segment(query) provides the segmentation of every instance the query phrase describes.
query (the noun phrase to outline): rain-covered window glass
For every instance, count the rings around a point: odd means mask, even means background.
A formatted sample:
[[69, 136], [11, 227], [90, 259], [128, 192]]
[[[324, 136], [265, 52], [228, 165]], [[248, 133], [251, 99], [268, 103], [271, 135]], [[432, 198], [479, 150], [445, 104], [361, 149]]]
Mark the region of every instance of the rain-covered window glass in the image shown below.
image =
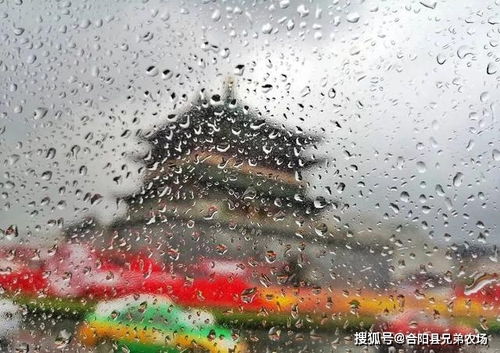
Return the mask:
[[500, 348], [500, 286], [498, 257], [500, 206], [500, 106], [500, 1], [488, 0], [151, 0], [108, 1], [88, 0], [0, 0], [0, 352], [208, 352], [212, 353], [309, 352], [497, 352]]

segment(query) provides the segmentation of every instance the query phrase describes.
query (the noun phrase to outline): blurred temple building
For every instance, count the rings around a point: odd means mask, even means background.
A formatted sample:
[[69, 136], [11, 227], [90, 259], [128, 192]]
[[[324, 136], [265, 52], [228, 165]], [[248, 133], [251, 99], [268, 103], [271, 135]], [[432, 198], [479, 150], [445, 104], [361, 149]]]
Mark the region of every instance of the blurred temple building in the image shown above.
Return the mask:
[[[311, 198], [307, 193], [308, 182], [302, 178], [302, 172], [323, 161], [309, 152], [321, 138], [299, 130], [293, 131], [283, 125], [274, 124], [257, 109], [247, 106], [236, 96], [232, 81], [228, 81], [223, 94], [206, 97], [202, 95], [185, 110], [168, 116], [164, 125], [145, 135], [152, 148], [144, 159], [146, 170], [142, 187], [134, 193], [123, 197], [129, 208], [127, 216], [101, 230], [101, 236], [109, 244], [133, 249], [146, 246], [158, 253], [168, 262], [187, 265], [196, 261], [201, 257], [245, 262], [253, 261], [274, 265], [285, 262], [294, 274], [294, 281], [306, 281], [310, 283], [346, 282], [347, 277], [353, 282], [372, 281], [381, 286], [388, 278], [385, 254], [387, 246], [368, 239], [362, 241], [334, 226], [326, 210], [339, 208], [335, 201], [324, 197]], [[69, 233], [88, 233], [81, 224], [70, 227]], [[97, 226], [90, 220], [88, 229]]]

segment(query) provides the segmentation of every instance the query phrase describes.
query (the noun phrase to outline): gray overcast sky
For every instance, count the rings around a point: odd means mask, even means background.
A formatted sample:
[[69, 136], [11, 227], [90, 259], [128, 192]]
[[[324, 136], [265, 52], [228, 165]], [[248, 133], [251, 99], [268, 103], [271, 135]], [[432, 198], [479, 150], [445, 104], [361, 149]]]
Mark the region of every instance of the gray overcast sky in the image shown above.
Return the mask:
[[[317, 153], [328, 157], [330, 162], [309, 174], [312, 194], [325, 195], [325, 185], [335, 190], [333, 196], [352, 206], [340, 218], [362, 234], [370, 227], [384, 233], [400, 225], [417, 227], [422, 235], [444, 241], [444, 233], [450, 234], [452, 240], [477, 242], [480, 232], [486, 235], [487, 244], [500, 243], [498, 231], [500, 148], [499, 144], [497, 48], [500, 35], [499, 6], [493, 1], [287, 1], [75, 1], [71, 2], [7, 1], [0, 4], [2, 46], [0, 50], [0, 69], [2, 73], [0, 109], [0, 160], [2, 164], [0, 228], [16, 223], [22, 235], [32, 232], [37, 240], [55, 233], [54, 220], [63, 219], [66, 224], [91, 213], [106, 221], [123, 214], [125, 209], [114, 201], [114, 195], [127, 193], [139, 186], [138, 167], [127, 155], [147, 148], [133, 137], [136, 130], [162, 124], [163, 118], [191, 101], [203, 89], [218, 91], [226, 76], [235, 74], [235, 66], [244, 64], [244, 72], [237, 76], [239, 97], [249, 104], [269, 111], [273, 120], [322, 134], [326, 138]], [[97, 199], [102, 195], [102, 200], [91, 206], [89, 198]], [[337, 192], [339, 183], [345, 183], [344, 192]], [[265, 83], [273, 85], [270, 91], [261, 88]], [[146, 71], [152, 64], [159, 70]]]

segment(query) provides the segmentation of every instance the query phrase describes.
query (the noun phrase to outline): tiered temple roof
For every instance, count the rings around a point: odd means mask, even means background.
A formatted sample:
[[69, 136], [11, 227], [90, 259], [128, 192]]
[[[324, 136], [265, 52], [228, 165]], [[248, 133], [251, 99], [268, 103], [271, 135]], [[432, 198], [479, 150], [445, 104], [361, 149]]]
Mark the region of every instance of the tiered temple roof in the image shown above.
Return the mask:
[[320, 160], [304, 156], [305, 150], [320, 139], [316, 136], [291, 130], [268, 121], [257, 110], [242, 104], [235, 96], [230, 86], [222, 96], [216, 95], [209, 98], [201, 97], [186, 111], [169, 115], [166, 124], [146, 137], [152, 148], [146, 158], [147, 170], [143, 188], [126, 198], [130, 208], [129, 222], [142, 222], [158, 213], [165, 217], [177, 217], [207, 222], [215, 221], [242, 226], [257, 227], [272, 233], [302, 233], [303, 224], [313, 222], [312, 217], [322, 212], [328, 203], [321, 198], [315, 201], [306, 195], [305, 183], [302, 179], [302, 172]]

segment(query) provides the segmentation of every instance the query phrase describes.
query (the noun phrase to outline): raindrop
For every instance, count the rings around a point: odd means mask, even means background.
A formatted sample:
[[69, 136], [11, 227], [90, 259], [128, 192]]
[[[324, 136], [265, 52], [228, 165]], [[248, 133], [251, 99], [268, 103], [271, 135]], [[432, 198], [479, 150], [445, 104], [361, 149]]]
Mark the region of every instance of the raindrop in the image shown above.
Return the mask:
[[266, 257], [265, 255], [266, 260], [268, 263], [272, 263], [276, 261], [277, 257], [277, 256], [276, 252], [270, 250], [266, 252]]
[[10, 225], [4, 232], [8, 239], [12, 239], [16, 237], [18, 237], [19, 233], [17, 225]]
[[230, 52], [229, 48], [224, 48], [219, 51], [219, 55], [223, 58], [228, 58], [230, 54]]
[[420, 173], [425, 173], [426, 171], [426, 166], [424, 162], [422, 161], [418, 161], [417, 164], [417, 171]]
[[37, 59], [36, 55], [32, 54], [28, 56], [26, 60], [27, 63], [29, 64], [33, 64], [36, 60]]
[[63, 330], [59, 332], [54, 342], [55, 342], [56, 348], [60, 349], [64, 348], [71, 342], [71, 338], [72, 336], [70, 332], [65, 329], [63, 329]]
[[488, 92], [482, 92], [480, 95], [480, 101], [483, 103], [487, 102], [490, 98], [490, 96]]
[[471, 284], [465, 287], [464, 292], [465, 295], [471, 295], [478, 292], [485, 287], [491, 284], [498, 282], [498, 276], [497, 274], [481, 273], [476, 276]]
[[314, 203], [314, 207], [318, 209], [321, 209], [327, 206], [328, 204], [324, 197], [320, 196], [319, 196], [315, 198]]
[[219, 9], [215, 9], [217, 10], [214, 10], [211, 17], [213, 21], [217, 22], [218, 21], [221, 19], [221, 11]]
[[315, 226], [315, 231], [318, 236], [325, 236], [327, 234], [328, 230], [328, 226], [324, 223], [320, 223]]
[[488, 75], [492, 75], [496, 73], [497, 71], [497, 65], [495, 63], [491, 62], [487, 65], [486, 71]]
[[[220, 95], [219, 94], [215, 94], [210, 97], [210, 104], [214, 106], [218, 106], [223, 104], [223, 101]], [[187, 120], [189, 120], [189, 117], [187, 117]], [[189, 127], [189, 124], [188, 125]]]
[[492, 157], [494, 161], [500, 161], [500, 150], [496, 149], [495, 148], [492, 152]]
[[310, 94], [311, 92], [311, 90], [310, 86], [305, 86], [301, 91], [301, 97], [304, 97]]
[[19, 36], [23, 34], [25, 30], [23, 29], [25, 28], [19, 27], [14, 27], [14, 34], [17, 36]]
[[399, 213], [399, 208], [396, 204], [392, 203], [389, 204], [389, 205], [393, 212], [397, 214]]
[[149, 32], [147, 32], [142, 36], [142, 40], [145, 41], [149, 41], [154, 37], [153, 33], [148, 31]]
[[453, 185], [456, 187], [460, 187], [463, 181], [463, 173], [459, 172], [453, 177]]
[[155, 67], [157, 66], [152, 65], [146, 68], [146, 74], [149, 76], [156, 76], [159, 72], [159, 70]]
[[29, 345], [26, 343], [18, 343], [15, 347], [15, 352], [18, 353], [28, 353], [29, 351]]
[[359, 21], [360, 17], [360, 15], [356, 12], [352, 12], [348, 14], [346, 18], [349, 23], [357, 23]]
[[433, 0], [421, 0], [420, 3], [422, 5], [427, 8], [431, 9], [435, 9], [437, 5], [437, 1]]
[[173, 74], [170, 70], [166, 69], [162, 71], [162, 79], [170, 79], [173, 75]]
[[469, 55], [471, 56], [473, 55], [472, 48], [466, 45], [463, 45], [459, 47], [457, 51], [457, 56], [461, 59], [462, 59]]
[[281, 0], [279, 3], [280, 8], [283, 9], [288, 8], [288, 7], [290, 4], [290, 0]]
[[262, 33], [266, 34], [270, 34], [272, 32], [273, 26], [269, 23], [267, 23], [263, 25], [261, 29]]
[[445, 55], [441, 54], [438, 54], [436, 58], [437, 63], [441, 65], [442, 65], [446, 62], [446, 58]]
[[245, 303], [251, 303], [254, 299], [257, 293], [257, 288], [253, 287], [252, 288], [248, 288], [242, 291], [241, 296], [242, 301]]
[[233, 71], [234, 74], [238, 76], [242, 76], [243, 75], [245, 66], [242, 64], [238, 64]]
[[19, 161], [20, 157], [18, 154], [12, 154], [14, 155], [10, 155], [7, 159], [7, 162], [9, 165], [13, 165], [17, 163]]
[[262, 84], [262, 89], [263, 93], [265, 93], [269, 92], [272, 88], [273, 86], [270, 84], [264, 84], [263, 86]]
[[297, 7], [297, 12], [299, 13], [300, 17], [305, 17], [309, 15], [309, 9], [305, 7], [306, 6], [302, 4]]
[[82, 165], [79, 169], [79, 173], [82, 177], [83, 176], [87, 175], [87, 167], [84, 165]]
[[46, 171], [42, 173], [41, 177], [42, 179], [47, 181], [51, 180], [52, 176], [52, 171]]
[[281, 331], [280, 329], [276, 327], [272, 327], [268, 332], [268, 336], [271, 341], [279, 341], [281, 336]]
[[42, 119], [47, 115], [48, 109], [41, 107], [35, 109], [33, 118], [34, 120], [38, 120]]
[[46, 153], [46, 158], [49, 159], [54, 159], [56, 155], [56, 149], [54, 148], [49, 148]]

